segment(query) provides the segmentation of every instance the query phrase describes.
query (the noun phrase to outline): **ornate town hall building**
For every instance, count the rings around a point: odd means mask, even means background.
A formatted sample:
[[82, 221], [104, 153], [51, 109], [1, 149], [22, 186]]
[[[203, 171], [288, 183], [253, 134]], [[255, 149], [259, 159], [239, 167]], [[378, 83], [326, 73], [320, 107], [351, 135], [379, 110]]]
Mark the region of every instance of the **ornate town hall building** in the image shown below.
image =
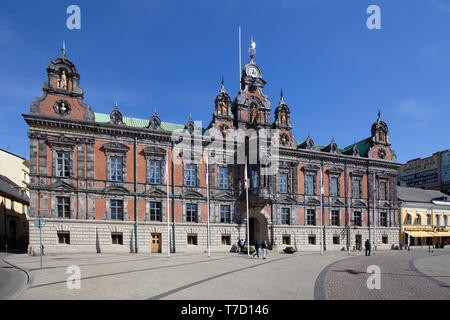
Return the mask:
[[[240, 89], [233, 101], [227, 93], [223, 82], [212, 109], [212, 120], [206, 128], [199, 128], [190, 118], [184, 126], [161, 121], [156, 112], [145, 120], [123, 116], [116, 104], [110, 114], [97, 113], [83, 102], [84, 94], [79, 85], [80, 77], [74, 64], [67, 58], [64, 52], [47, 67], [48, 79], [43, 86], [43, 95], [31, 104], [29, 113], [22, 115], [29, 126], [30, 152], [30, 228], [29, 253], [39, 253], [39, 231], [32, 222], [37, 216], [47, 220], [42, 232], [45, 253], [64, 252], [167, 252], [168, 247], [177, 252], [206, 251], [208, 211], [212, 250], [229, 251], [238, 238], [245, 238], [248, 222], [250, 243], [265, 239], [277, 250], [289, 245], [301, 250], [319, 250], [322, 240], [324, 250], [337, 250], [360, 247], [366, 239], [375, 237], [378, 248], [390, 248], [398, 243], [399, 238], [395, 181], [398, 164], [391, 146], [388, 127], [380, 116], [372, 126], [369, 137], [341, 149], [334, 140], [327, 145], [317, 145], [309, 135], [305, 141], [296, 141], [292, 133], [294, 123], [283, 93], [274, 111], [275, 121], [271, 122], [272, 104], [263, 90], [265, 84], [260, 67], [255, 63], [253, 55], [243, 70]], [[249, 222], [245, 219], [247, 213], [244, 161], [248, 161]], [[269, 132], [272, 140], [259, 139]], [[276, 162], [276, 170], [271, 172], [270, 165]], [[209, 211], [207, 197], [207, 186], [209, 190]], [[206, 154], [209, 159], [206, 173]]]

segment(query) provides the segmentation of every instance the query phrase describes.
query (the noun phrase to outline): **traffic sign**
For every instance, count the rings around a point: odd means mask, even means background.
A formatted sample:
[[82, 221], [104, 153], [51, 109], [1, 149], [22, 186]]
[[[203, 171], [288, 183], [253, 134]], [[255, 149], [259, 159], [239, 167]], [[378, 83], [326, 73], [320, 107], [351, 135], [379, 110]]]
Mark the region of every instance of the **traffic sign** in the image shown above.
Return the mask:
[[45, 220], [42, 218], [36, 218], [34, 221], [34, 226], [40, 229], [44, 227], [45, 227]]

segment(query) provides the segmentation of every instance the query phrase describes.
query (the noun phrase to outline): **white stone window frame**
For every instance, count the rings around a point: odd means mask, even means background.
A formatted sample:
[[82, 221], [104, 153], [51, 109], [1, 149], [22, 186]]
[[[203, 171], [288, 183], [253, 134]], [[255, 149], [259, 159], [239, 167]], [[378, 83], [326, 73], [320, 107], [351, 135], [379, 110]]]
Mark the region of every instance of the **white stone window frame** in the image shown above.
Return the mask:
[[[146, 180], [148, 184], [155, 185], [159, 185], [164, 184], [165, 172], [166, 161], [166, 157], [167, 151], [164, 149], [156, 147], [149, 147], [143, 150], [143, 152], [145, 157], [146, 167]], [[160, 162], [160, 181], [159, 183], [151, 182], [150, 169], [150, 163], [151, 161]]]
[[[291, 207], [283, 206], [280, 209], [280, 223], [283, 225], [291, 225], [293, 224], [292, 215], [292, 209]], [[287, 209], [288, 211], [288, 223], [284, 223], [283, 218], [283, 210], [284, 210]]]
[[[51, 218], [62, 219], [76, 219], [75, 202], [76, 204], [76, 195], [72, 193], [66, 191], [66, 192], [62, 191], [64, 192], [59, 192], [51, 195], [50, 199], [51, 203], [51, 209], [50, 216]], [[69, 200], [70, 206], [70, 217], [68, 218], [63, 217], [59, 217], [58, 210], [58, 198], [61, 197], [65, 197], [71, 199]]]
[[[219, 222], [222, 224], [231, 224], [232, 222], [232, 205], [227, 203], [228, 204], [222, 203], [220, 204], [219, 205]], [[226, 207], [224, 206], [229, 207], [228, 215], [229, 214], [228, 218], [228, 222], [222, 222], [222, 207]]]
[[[105, 197], [106, 205], [105, 203], [106, 212], [104, 218], [104, 220], [115, 221], [129, 221], [128, 208], [128, 199], [123, 196], [118, 195], [115, 195], [111, 196], [107, 196]], [[122, 220], [118, 219], [112, 219], [111, 216], [111, 200], [121, 200], [123, 205], [123, 218]]]
[[[364, 225], [364, 221], [365, 223], [363, 209], [357, 208], [356, 209], [352, 209], [352, 225], [359, 227], [365, 226]], [[355, 224], [355, 213], [358, 212], [360, 213], [360, 223], [359, 225]]]
[[221, 222], [221, 217], [220, 206], [222, 205], [226, 205], [230, 206], [230, 224], [236, 223], [236, 220], [239, 215], [236, 215], [235, 212], [236, 208], [235, 203], [234, 201], [228, 201], [220, 200], [218, 201], [213, 203], [212, 206], [213, 214], [211, 215], [212, 219], [210, 222], [216, 223], [219, 224], [225, 224]]
[[[69, 196], [62, 196], [58, 195], [57, 197], [56, 195], [56, 210], [58, 217], [59, 218], [63, 218], [66, 219], [71, 217], [71, 207], [72, 209], [71, 201], [71, 197]], [[59, 210], [60, 206], [62, 206], [63, 210], [63, 216], [61, 217], [59, 215]], [[68, 217], [65, 216], [66, 212], [65, 207], [68, 206]], [[69, 200], [67, 204], [65, 200]], [[61, 204], [60, 201], [61, 199], [63, 203]]]
[[[341, 226], [341, 210], [339, 209], [332, 209], [334, 208], [330, 209], [329, 220], [329, 225], [332, 226]], [[337, 220], [338, 224], [333, 224], [333, 212], [337, 212]]]
[[[183, 204], [183, 222], [186, 223], [203, 223], [202, 217], [201, 214], [201, 206], [202, 202], [197, 200], [186, 200]], [[196, 204], [197, 206], [197, 221], [187, 221], [187, 205], [189, 204]]]
[[[110, 182], [116, 183], [127, 182], [127, 154], [130, 148], [120, 143], [105, 143], [102, 147], [105, 153], [106, 157], [106, 180]], [[111, 180], [111, 157], [122, 157], [122, 180]]]
[[[379, 212], [379, 222], [378, 226], [381, 227], [389, 227], [389, 215], [387, 211], [385, 211], [383, 210]], [[383, 214], [385, 217], [385, 225], [382, 224], [382, 218]]]
[[[151, 198], [146, 200], [146, 214], [143, 221], [155, 223], [162, 222], [167, 222], [167, 200], [164, 198]], [[161, 204], [161, 220], [151, 220], [151, 202], [156, 202]]]
[[[290, 181], [290, 170], [288, 169], [279, 169], [278, 176], [278, 181], [277, 186], [278, 192], [282, 194], [286, 194], [290, 193], [290, 186], [291, 188]], [[281, 186], [281, 175], [286, 175], [286, 191], [283, 191], [282, 193]]]
[[[318, 222], [317, 215], [317, 209], [314, 207], [305, 208], [305, 213], [304, 211], [305, 217], [304, 221], [305, 225], [310, 226], [317, 226]], [[309, 224], [308, 221], [308, 212], [309, 210], [313, 210], [314, 212], [314, 220], [315, 224]]]
[[[388, 179], [378, 178], [378, 200], [385, 200], [385, 201], [389, 200], [388, 183]], [[384, 184], [384, 193], [383, 197], [381, 197], [381, 184]]]
[[[232, 178], [232, 168], [231, 168], [228, 166], [218, 166], [217, 171], [217, 188], [221, 190], [230, 190]], [[221, 187], [220, 182], [221, 173], [221, 169], [227, 169], [228, 171], [229, 172], [225, 175], [227, 178], [227, 186], [229, 187], [225, 188]]]
[[[330, 171], [328, 175], [329, 185], [329, 196], [334, 197], [339, 197], [340, 195], [340, 174], [336, 173], [330, 173]], [[332, 191], [331, 185], [332, 185], [331, 183], [332, 179], [336, 179], [336, 194], [331, 194], [331, 189]]]
[[[59, 178], [73, 178], [74, 176], [74, 151], [75, 143], [71, 144], [69, 143], [49, 142], [52, 153], [52, 176]], [[58, 176], [57, 174], [58, 160], [58, 153], [69, 153], [69, 176]]]
[[[192, 151], [184, 153], [185, 152], [181, 152], [179, 156], [183, 163], [182, 170], [183, 183], [183, 187], [191, 189], [196, 189], [200, 188], [200, 174], [202, 154], [199, 152], [193, 151]], [[195, 186], [187, 185], [186, 182], [186, 165], [196, 165], [196, 184]]]
[[[361, 199], [362, 197], [362, 176], [352, 176], [351, 179], [351, 198], [354, 199]], [[355, 197], [354, 182], [358, 182], [358, 193]]]

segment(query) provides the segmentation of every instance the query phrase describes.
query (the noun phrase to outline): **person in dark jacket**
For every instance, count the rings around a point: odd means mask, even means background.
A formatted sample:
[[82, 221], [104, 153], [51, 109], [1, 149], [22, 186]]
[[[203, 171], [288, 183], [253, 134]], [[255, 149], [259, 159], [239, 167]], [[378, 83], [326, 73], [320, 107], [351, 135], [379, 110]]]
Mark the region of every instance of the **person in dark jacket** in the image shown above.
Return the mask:
[[370, 256], [371, 254], [371, 245], [369, 239], [366, 239], [365, 246], [365, 254], [366, 256]]
[[256, 256], [255, 255], [259, 258], [259, 251], [260, 245], [259, 241], [256, 241], [255, 246], [255, 252], [252, 257]]
[[263, 259], [266, 259], [267, 253], [267, 246], [268, 248], [267, 242], [268, 241], [264, 240], [261, 246], [263, 253]]

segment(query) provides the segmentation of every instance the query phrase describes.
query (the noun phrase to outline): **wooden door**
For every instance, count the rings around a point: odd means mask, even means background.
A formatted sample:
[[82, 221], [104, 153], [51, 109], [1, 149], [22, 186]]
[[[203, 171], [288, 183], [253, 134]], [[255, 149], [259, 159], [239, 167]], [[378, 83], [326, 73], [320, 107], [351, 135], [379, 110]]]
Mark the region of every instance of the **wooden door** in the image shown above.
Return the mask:
[[362, 235], [356, 235], [356, 240], [355, 238], [356, 246], [356, 250], [362, 250]]
[[151, 236], [151, 252], [154, 253], [160, 253], [161, 251], [162, 246], [161, 245], [161, 234], [159, 233], [152, 233]]

